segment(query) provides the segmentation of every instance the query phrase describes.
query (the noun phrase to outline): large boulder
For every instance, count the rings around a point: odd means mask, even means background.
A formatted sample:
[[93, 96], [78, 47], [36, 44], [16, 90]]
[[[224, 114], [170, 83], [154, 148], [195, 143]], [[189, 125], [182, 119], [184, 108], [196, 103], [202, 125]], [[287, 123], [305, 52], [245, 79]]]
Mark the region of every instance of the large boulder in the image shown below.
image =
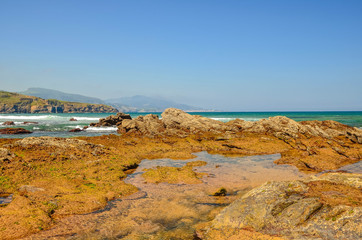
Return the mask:
[[163, 123], [164, 123], [167, 129], [177, 129], [192, 133], [206, 132], [210, 132], [219, 133], [229, 131], [236, 131], [237, 128], [226, 124], [220, 121], [196, 115], [191, 115], [179, 109], [173, 108], [168, 108], [161, 114]]
[[116, 126], [121, 125], [122, 121], [126, 119], [130, 120], [132, 119], [130, 115], [120, 112], [115, 115], [112, 115], [105, 118], [101, 118], [98, 123], [91, 123], [90, 126], [98, 127], [109, 126]]
[[208, 232], [217, 231], [226, 231], [230, 232], [230, 229], [239, 229], [252, 228], [265, 234], [280, 235], [290, 238], [303, 239], [361, 239], [362, 235], [362, 178], [361, 174], [352, 174], [333, 173], [296, 181], [274, 182], [268, 182], [263, 185], [252, 190], [236, 201], [227, 207], [213, 220]]

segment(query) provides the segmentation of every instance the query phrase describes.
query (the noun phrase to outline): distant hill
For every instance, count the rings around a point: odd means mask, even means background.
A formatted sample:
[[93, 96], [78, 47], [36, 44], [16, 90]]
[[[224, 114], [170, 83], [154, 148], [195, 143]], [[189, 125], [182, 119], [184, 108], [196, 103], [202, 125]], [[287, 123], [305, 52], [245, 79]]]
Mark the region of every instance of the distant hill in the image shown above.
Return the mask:
[[72, 94], [50, 89], [42, 88], [29, 88], [28, 90], [18, 93], [32, 96], [39, 97], [45, 99], [56, 99], [64, 101], [75, 102], [85, 103], [100, 104], [104, 104], [106, 103], [102, 100], [98, 98], [90, 97], [77, 94]]
[[198, 110], [203, 111], [203, 109], [201, 108], [191, 106], [174, 102], [169, 100], [162, 99], [144, 96], [140, 95], [129, 97], [123, 97], [105, 100], [106, 103], [116, 108], [121, 111], [130, 112], [161, 112], [170, 107], [177, 108], [186, 111], [196, 111]]
[[102, 104], [97, 104], [83, 103], [63, 101], [54, 99], [48, 99], [46, 100], [38, 97], [3, 91], [0, 91], [0, 113], [105, 113], [118, 112], [116, 108]]

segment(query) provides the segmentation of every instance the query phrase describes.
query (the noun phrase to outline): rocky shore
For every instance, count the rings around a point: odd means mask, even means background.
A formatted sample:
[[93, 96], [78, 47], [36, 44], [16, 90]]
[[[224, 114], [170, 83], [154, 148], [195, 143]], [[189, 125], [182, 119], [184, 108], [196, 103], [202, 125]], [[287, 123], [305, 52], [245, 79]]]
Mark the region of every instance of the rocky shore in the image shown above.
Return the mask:
[[[193, 116], [177, 109], [167, 109], [162, 115], [162, 119], [155, 115], [142, 116], [133, 119], [128, 115], [120, 113], [102, 120], [93, 126], [118, 126], [118, 131], [121, 135], [109, 135], [68, 139], [48, 137], [17, 139], [0, 139], [0, 195], [12, 195], [12, 201], [0, 208], [0, 225], [4, 227], [0, 231], [0, 238], [15, 239], [50, 228], [60, 219], [70, 215], [87, 213], [104, 208], [109, 200], [127, 196], [138, 191], [135, 187], [124, 182], [125, 177], [144, 159], [157, 159], [161, 158], [182, 159], [194, 158], [193, 153], [202, 151], [229, 156], [246, 156], [272, 154], [282, 155], [275, 163], [294, 165], [301, 171], [314, 174], [337, 169], [346, 165], [359, 162], [362, 157], [362, 130], [331, 121], [314, 121], [296, 122], [285, 117], [274, 117], [254, 122], [236, 120], [225, 123], [199, 116]], [[299, 181], [285, 182], [270, 182], [250, 191], [207, 222], [194, 226], [195, 234], [202, 239], [243, 239], [239, 236], [249, 236], [258, 239], [296, 238], [303, 239], [341, 239], [361, 237], [361, 174], [337, 173], [329, 173]], [[203, 174], [194, 174], [191, 166], [180, 168], [159, 168], [158, 171], [196, 176], [194, 183], [202, 181]], [[172, 182], [180, 177], [154, 178], [157, 171], [149, 171], [145, 176], [151, 182], [167, 181]]]

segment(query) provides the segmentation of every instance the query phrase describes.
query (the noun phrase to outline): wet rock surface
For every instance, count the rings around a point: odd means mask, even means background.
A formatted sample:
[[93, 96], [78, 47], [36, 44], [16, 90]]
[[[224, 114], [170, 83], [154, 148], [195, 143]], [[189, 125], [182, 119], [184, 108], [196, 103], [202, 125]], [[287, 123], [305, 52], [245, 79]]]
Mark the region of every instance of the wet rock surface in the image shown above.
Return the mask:
[[[331, 173], [316, 177], [309, 178], [302, 180], [279, 182], [268, 182], [252, 190], [223, 210], [212, 222], [211, 226], [207, 231], [212, 233], [215, 231], [230, 233], [230, 229], [241, 229], [250, 227], [259, 232], [272, 235], [280, 235], [294, 239], [360, 239], [362, 236], [362, 194], [361, 190], [362, 176], [358, 174]], [[321, 186], [318, 191], [314, 191], [315, 186]], [[208, 232], [203, 238], [208, 239]], [[344, 185], [340, 189], [338, 185]], [[352, 193], [350, 196], [348, 192]]]
[[128, 119], [128, 120], [132, 119], [130, 115], [120, 112], [115, 115], [112, 115], [105, 118], [101, 118], [98, 123], [91, 123], [90, 126], [97, 127], [113, 126], [117, 126], [121, 124], [123, 120]]

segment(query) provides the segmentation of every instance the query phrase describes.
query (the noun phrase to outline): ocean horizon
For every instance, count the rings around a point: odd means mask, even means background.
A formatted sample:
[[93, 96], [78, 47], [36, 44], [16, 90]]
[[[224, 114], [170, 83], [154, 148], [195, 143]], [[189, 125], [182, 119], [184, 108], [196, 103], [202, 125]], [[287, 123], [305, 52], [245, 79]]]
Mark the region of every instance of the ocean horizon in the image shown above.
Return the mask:
[[[75, 128], [81, 128], [97, 121], [114, 113], [51, 113], [33, 114], [17, 113], [15, 114], [0, 114], [0, 128], [13, 127], [19, 127], [24, 128], [33, 132], [32, 134], [22, 134], [12, 135], [0, 134], [0, 138], [21, 138], [33, 136], [73, 137], [78, 136], [97, 136], [107, 134], [117, 134], [117, 127], [90, 127], [84, 131], [72, 133], [68, 131]], [[317, 120], [321, 121], [326, 120], [333, 120], [353, 127], [362, 128], [362, 111], [294, 111], [285, 111], [283, 112], [188, 112], [192, 115], [199, 115], [224, 122], [226, 122], [237, 119], [241, 119], [247, 121], [256, 121], [270, 117], [277, 116], [285, 116], [298, 122], [300, 121]], [[130, 113], [132, 118], [149, 114], [157, 114], [161, 119], [161, 112], [154, 112], [134, 113]], [[5, 121], [12, 121], [16, 124], [12, 126], [2, 125]], [[37, 122], [37, 124], [24, 124], [24, 122]], [[78, 121], [70, 121], [71, 117]]]

